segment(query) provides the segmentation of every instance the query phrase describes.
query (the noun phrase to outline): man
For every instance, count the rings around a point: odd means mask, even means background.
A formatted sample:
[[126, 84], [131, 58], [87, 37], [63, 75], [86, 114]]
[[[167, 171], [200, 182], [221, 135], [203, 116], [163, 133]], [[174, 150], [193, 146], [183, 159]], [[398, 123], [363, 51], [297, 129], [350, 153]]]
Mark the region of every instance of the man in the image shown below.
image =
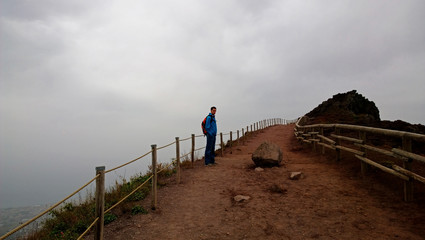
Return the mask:
[[214, 155], [215, 150], [215, 146], [217, 130], [216, 120], [215, 119], [216, 107], [212, 106], [214, 107], [211, 107], [211, 111], [207, 117], [206, 119], [205, 128], [207, 133], [206, 134], [207, 140], [205, 154], [205, 165], [207, 166], [214, 165], [215, 163], [215, 153]]

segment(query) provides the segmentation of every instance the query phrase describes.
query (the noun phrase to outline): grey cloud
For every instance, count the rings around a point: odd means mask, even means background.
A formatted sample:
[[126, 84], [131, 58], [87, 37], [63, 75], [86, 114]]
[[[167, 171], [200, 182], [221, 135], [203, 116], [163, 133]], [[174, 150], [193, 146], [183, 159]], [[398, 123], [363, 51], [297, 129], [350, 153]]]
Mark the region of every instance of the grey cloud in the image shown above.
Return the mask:
[[[114, 165], [131, 158], [149, 148], [152, 143], [165, 143], [177, 136], [200, 132], [200, 122], [212, 105], [218, 106], [219, 131], [231, 131], [267, 117], [297, 118], [336, 93], [356, 89], [378, 105], [384, 119], [398, 119], [423, 123], [425, 60], [425, 32], [422, 26], [425, 19], [425, 4], [421, 1], [214, 1], [134, 1], [130, 4], [122, 1], [2, 1], [0, 11], [0, 123], [1, 185], [14, 181], [14, 188], [23, 187], [14, 174], [20, 166], [33, 165], [63, 167], [75, 172], [81, 171], [80, 178], [92, 177], [92, 171], [81, 170], [81, 166], [92, 168], [99, 164]], [[41, 169], [37, 167], [36, 172], [24, 171], [42, 184]], [[68, 175], [65, 190], [77, 183]], [[6, 192], [0, 186], [0, 198], [4, 198]]]

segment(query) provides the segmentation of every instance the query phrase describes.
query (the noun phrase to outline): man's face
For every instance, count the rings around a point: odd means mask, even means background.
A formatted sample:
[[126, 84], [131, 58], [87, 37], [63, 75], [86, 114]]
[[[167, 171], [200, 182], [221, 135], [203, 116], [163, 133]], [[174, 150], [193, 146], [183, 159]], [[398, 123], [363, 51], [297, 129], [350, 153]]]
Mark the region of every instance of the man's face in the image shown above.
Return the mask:
[[214, 116], [216, 112], [216, 111], [215, 107], [214, 109], [211, 110], [211, 112]]

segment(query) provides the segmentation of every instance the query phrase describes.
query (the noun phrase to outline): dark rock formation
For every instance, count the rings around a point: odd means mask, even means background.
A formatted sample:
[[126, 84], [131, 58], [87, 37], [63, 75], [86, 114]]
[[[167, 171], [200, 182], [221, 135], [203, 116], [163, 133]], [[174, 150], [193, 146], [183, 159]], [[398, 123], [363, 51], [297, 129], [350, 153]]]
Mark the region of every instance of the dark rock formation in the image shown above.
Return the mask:
[[337, 123], [360, 124], [371, 124], [380, 121], [380, 116], [379, 111], [374, 102], [369, 100], [360, 94], [355, 90], [345, 93], [336, 94], [331, 98], [321, 104], [306, 115], [310, 118], [309, 124], [316, 123]]

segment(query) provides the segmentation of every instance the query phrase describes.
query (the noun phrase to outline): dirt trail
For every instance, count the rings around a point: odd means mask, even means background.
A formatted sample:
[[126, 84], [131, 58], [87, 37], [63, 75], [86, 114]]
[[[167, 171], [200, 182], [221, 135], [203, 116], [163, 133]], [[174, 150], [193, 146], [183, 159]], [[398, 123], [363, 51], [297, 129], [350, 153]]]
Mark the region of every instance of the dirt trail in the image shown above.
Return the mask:
[[[401, 199], [400, 192], [389, 189], [370, 178], [361, 178], [358, 168], [343, 162], [337, 163], [321, 155], [314, 153], [308, 148], [303, 149], [293, 138], [293, 125], [269, 127], [252, 138], [243, 146], [233, 147], [233, 153], [227, 152], [224, 157], [216, 157], [217, 166], [205, 167], [201, 161], [196, 161], [194, 169], [184, 169], [182, 173], [182, 182], [179, 186], [173, 181], [160, 188], [158, 198], [158, 209], [145, 215], [125, 216], [106, 226], [104, 239], [425, 239], [425, 215], [424, 204], [414, 203], [404, 203]], [[284, 154], [284, 166], [269, 168], [262, 172], [255, 172], [250, 154], [265, 140], [279, 144]], [[297, 181], [289, 180], [288, 175], [293, 171], [302, 171], [306, 177]], [[240, 194], [250, 196], [252, 199], [240, 203], [233, 201], [233, 197]], [[144, 204], [148, 207], [151, 199], [146, 199]]]

